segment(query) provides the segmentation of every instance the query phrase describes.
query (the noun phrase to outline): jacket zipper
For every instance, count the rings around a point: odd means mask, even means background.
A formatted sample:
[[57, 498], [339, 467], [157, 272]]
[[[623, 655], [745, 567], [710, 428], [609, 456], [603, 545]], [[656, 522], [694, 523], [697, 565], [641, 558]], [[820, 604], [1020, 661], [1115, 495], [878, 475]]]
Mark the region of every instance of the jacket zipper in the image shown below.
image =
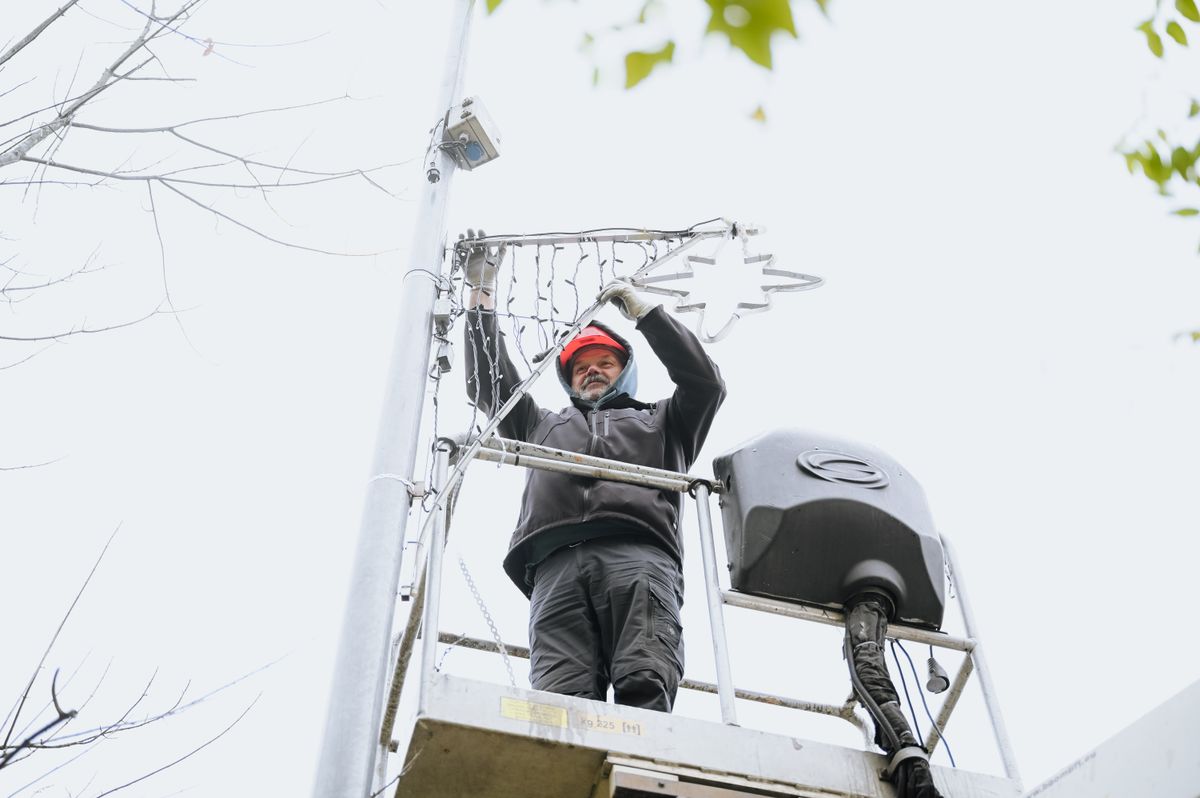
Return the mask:
[[[591, 455], [597, 438], [597, 431], [595, 418], [597, 411], [593, 410], [588, 412], [588, 424], [590, 432], [589, 440], [586, 454]], [[588, 501], [592, 483], [590, 482], [584, 486], [582, 497], [582, 516], [581, 521], [586, 521], [588, 517]]]
[[604, 418], [604, 437], [608, 438], [609, 432], [609, 421], [611, 413], [611, 410], [606, 410]]

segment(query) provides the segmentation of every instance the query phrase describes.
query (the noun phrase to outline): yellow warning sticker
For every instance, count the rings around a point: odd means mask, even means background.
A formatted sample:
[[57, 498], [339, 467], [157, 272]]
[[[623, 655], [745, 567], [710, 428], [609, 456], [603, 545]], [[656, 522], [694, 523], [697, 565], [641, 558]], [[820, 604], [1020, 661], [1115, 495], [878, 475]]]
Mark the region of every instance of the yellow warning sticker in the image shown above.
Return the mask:
[[501, 715], [507, 718], [563, 728], [568, 727], [568, 714], [565, 709], [555, 706], [501, 697]]
[[626, 720], [615, 716], [599, 715], [584, 713], [579, 716], [577, 725], [587, 730], [606, 733], [642, 736], [643, 730], [640, 723]]

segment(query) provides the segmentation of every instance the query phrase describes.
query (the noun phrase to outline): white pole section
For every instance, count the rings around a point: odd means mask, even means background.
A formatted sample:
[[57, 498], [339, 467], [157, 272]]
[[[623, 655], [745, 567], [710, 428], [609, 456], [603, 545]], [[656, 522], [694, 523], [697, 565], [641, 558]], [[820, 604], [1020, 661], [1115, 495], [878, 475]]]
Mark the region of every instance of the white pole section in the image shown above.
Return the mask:
[[[418, 712], [424, 714], [428, 708], [427, 702], [435, 669], [437, 646], [439, 635], [439, 617], [443, 563], [447, 533], [447, 507], [437, 507], [435, 523], [431, 534], [426, 568], [425, 591], [421, 631], [422, 643], [422, 653], [419, 684]], [[435, 464], [436, 486], [439, 490], [444, 490], [447, 482], [448, 464], [450, 453], [448, 445], [439, 440], [435, 452]]]
[[[412, 480], [428, 371], [432, 329], [432, 309], [442, 268], [447, 200], [456, 164], [446, 151], [438, 148], [432, 155], [441, 180], [424, 183], [413, 234], [410, 260], [402, 282], [399, 314], [371, 474], [368, 484], [340, 640], [313, 794], [315, 798], [366, 798], [370, 795], [385, 690], [389, 673], [388, 655], [410, 498], [406, 482]], [[427, 120], [432, 125], [460, 99], [473, 0], [453, 0], [451, 30], [436, 113]]]
[[1007, 778], [1011, 780], [1019, 790], [1024, 791], [1011, 741], [1002, 714], [975, 620], [955, 550], [944, 534], [940, 538], [950, 569], [952, 582], [956, 590], [961, 614], [967, 635], [975, 640], [976, 644], [970, 654], [977, 672], [997, 746]]
[[735, 689], [731, 674], [727, 639], [724, 625], [722, 595], [717, 569], [709, 500], [710, 491], [706, 483], [698, 481], [694, 489], [698, 512], [698, 523], [705, 580], [706, 597], [709, 614], [711, 636], [716, 669], [717, 687], [723, 724], [737, 726], [735, 702]]

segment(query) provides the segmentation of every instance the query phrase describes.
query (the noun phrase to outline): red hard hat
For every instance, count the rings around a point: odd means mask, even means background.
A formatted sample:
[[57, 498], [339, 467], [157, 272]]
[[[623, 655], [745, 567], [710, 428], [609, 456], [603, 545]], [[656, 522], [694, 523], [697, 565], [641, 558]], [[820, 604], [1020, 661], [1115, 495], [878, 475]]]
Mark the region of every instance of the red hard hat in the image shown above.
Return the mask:
[[628, 352], [621, 344], [605, 331], [599, 327], [589, 325], [581, 330], [579, 334], [565, 345], [559, 356], [559, 367], [565, 370], [572, 357], [582, 349], [592, 346], [603, 346], [613, 350], [620, 355], [623, 363], [628, 359]]

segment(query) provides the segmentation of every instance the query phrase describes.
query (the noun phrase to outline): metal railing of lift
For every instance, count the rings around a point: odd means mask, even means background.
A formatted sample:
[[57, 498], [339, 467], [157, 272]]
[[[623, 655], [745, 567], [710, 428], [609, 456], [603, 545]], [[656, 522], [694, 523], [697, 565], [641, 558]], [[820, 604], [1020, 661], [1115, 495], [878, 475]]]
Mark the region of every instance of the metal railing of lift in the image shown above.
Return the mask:
[[[789, 617], [808, 622], [843, 627], [844, 615], [837, 610], [803, 605], [722, 589], [718, 577], [709, 495], [725, 493], [726, 487], [718, 480], [591, 456], [518, 441], [489, 437], [473, 452], [476, 459], [639, 485], [690, 494], [696, 499], [707, 603], [716, 673], [716, 684], [689, 679], [681, 680], [681, 688], [718, 695], [723, 723], [737, 726], [735, 698], [841, 718], [858, 727], [868, 745], [871, 737], [866, 724], [855, 711], [858, 703], [853, 694], [840, 705], [788, 697], [738, 688], [733, 684], [724, 621], [723, 605]], [[958, 637], [920, 628], [893, 624], [887, 629], [890, 637], [965, 653], [924, 745], [933, 753], [973, 673], [977, 673], [994, 738], [1007, 778], [1020, 786], [1020, 778], [1009, 738], [1000, 711], [952, 546], [943, 536], [942, 541], [967, 636]], [[400, 592], [414, 601], [406, 628], [396, 642], [396, 666], [379, 741], [388, 749], [397, 750], [391, 734], [412, 651], [421, 629], [437, 629], [442, 565], [447, 530], [446, 511], [440, 503], [433, 510], [440, 515], [419, 542], [412, 580]], [[527, 647], [440, 632], [438, 642], [499, 654], [502, 646], [509, 655], [529, 659]], [[418, 712], [424, 710], [430, 681], [433, 677], [436, 645], [425, 645], [420, 666]], [[445, 484], [449, 463], [457, 448], [450, 440], [440, 439], [435, 450], [435, 488]]]

